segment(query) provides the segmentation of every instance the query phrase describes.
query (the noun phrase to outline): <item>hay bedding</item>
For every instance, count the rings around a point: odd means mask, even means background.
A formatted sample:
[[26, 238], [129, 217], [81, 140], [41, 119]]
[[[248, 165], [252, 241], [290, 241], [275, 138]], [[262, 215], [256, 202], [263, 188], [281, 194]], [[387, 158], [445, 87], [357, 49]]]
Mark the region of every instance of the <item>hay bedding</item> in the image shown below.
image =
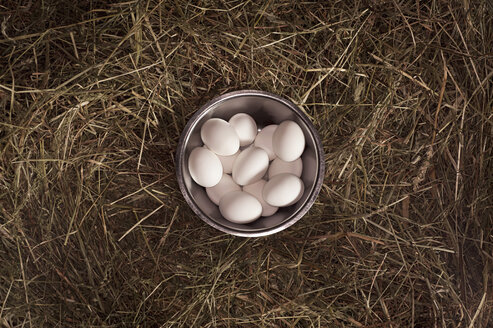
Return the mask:
[[[491, 292], [493, 167], [492, 162], [492, 83], [493, 9], [489, 1], [357, 1], [353, 2], [229, 1], [6, 1], [0, 3], [1, 21], [0, 60], [0, 327], [82, 326], [213, 327], [490, 327], [492, 312]], [[195, 217], [179, 193], [174, 176], [174, 152], [182, 127], [199, 106], [220, 93], [247, 88], [266, 90], [292, 99], [312, 118], [324, 142], [327, 168], [325, 182], [318, 201], [305, 218], [282, 233], [266, 238], [245, 239], [228, 236], [214, 230]]]

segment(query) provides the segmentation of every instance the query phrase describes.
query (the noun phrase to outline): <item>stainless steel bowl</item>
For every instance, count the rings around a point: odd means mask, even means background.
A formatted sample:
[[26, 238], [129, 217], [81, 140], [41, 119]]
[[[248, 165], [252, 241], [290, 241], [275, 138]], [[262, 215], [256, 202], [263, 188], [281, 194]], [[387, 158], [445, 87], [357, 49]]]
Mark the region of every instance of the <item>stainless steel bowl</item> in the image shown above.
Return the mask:
[[[262, 91], [250, 90], [242, 90], [225, 94], [215, 98], [200, 108], [187, 123], [179, 141], [176, 156], [176, 171], [179, 187], [185, 199], [194, 212], [204, 221], [213, 227], [229, 234], [246, 237], [253, 237], [264, 236], [284, 230], [302, 218], [313, 204], [322, 186], [325, 168], [322, 144], [317, 132], [305, 114], [293, 103], [277, 95]], [[188, 169], [188, 158], [192, 149], [202, 145], [200, 130], [203, 123], [210, 118], [221, 118], [225, 120], [240, 112], [249, 114], [256, 120], [259, 129], [271, 124], [278, 124], [285, 120], [293, 120], [302, 128], [307, 145], [302, 156], [303, 166], [303, 172], [301, 177], [305, 186], [304, 194], [296, 204], [288, 207], [280, 208], [278, 212], [269, 217], [262, 217], [251, 223], [242, 225], [230, 222], [223, 218], [219, 211], [218, 207], [209, 200], [204, 188], [198, 185], [191, 179]]]

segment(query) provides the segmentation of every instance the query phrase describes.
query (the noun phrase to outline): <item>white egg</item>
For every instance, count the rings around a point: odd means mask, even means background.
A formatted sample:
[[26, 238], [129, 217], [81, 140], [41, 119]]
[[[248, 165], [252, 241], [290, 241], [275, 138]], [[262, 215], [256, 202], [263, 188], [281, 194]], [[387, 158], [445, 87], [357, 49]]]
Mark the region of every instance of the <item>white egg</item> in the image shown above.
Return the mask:
[[212, 187], [207, 187], [206, 192], [209, 198], [214, 204], [218, 205], [221, 199], [226, 193], [234, 191], [241, 191], [241, 187], [236, 184], [233, 180], [230, 175], [224, 173], [219, 183]]
[[263, 149], [256, 147], [252, 146], [242, 151], [238, 156], [234, 162], [233, 166], [232, 175], [234, 181], [241, 186], [250, 184], [255, 182], [261, 179], [267, 171], [269, 163], [268, 155]]
[[262, 195], [264, 200], [270, 205], [279, 207], [288, 206], [294, 203], [303, 193], [304, 187], [303, 182], [299, 178], [292, 174], [286, 173], [281, 173], [283, 174], [276, 175], [265, 184]]
[[229, 123], [224, 120], [216, 118], [213, 118], [206, 121], [201, 128], [201, 138], [205, 145], [212, 151], [218, 155], [225, 156], [229, 156], [234, 154], [239, 150], [240, 142], [235, 130]]
[[203, 147], [194, 148], [190, 154], [188, 161], [188, 168], [191, 176], [194, 181], [198, 184], [204, 187], [211, 187], [219, 183], [223, 175], [223, 171], [221, 163], [218, 157], [211, 151]]
[[290, 206], [296, 203], [300, 200], [304, 193], [305, 187], [304, 188], [304, 184], [302, 181], [301, 187], [302, 187], [298, 194], [298, 195], [292, 202], [285, 206]]
[[243, 191], [244, 191], [252, 195], [257, 198], [257, 200], [261, 203], [262, 207], [262, 212], [261, 216], [268, 216], [272, 215], [277, 212], [278, 208], [278, 207], [267, 204], [263, 198], [262, 194], [263, 188], [267, 182], [267, 181], [262, 179], [254, 183], [247, 185], [243, 187]]
[[243, 191], [233, 191], [223, 196], [219, 204], [219, 210], [224, 218], [232, 222], [242, 224], [250, 223], [260, 217], [262, 213], [262, 205], [255, 197], [248, 193]]
[[279, 174], [284, 173], [291, 173], [299, 178], [302, 173], [303, 163], [301, 157], [291, 162], [285, 162], [279, 158], [275, 158], [270, 165], [268, 171], [268, 175], [269, 179]]
[[233, 173], [232, 172], [233, 164], [240, 152], [240, 150], [239, 149], [236, 153], [230, 156], [225, 156], [217, 155], [221, 162], [223, 167], [223, 172], [229, 174]]
[[[223, 173], [230, 174], [232, 173], [232, 170], [233, 164], [240, 152], [240, 150], [238, 150], [235, 154], [228, 156], [215, 155], [219, 158], [223, 167]], [[204, 148], [209, 149], [205, 144], [204, 147]]]
[[254, 145], [263, 149], [267, 152], [269, 159], [269, 160], [273, 160], [276, 156], [273, 150], [272, 141], [273, 135], [278, 126], [279, 125], [269, 125], [265, 127], [258, 133], [258, 134], [255, 139]]
[[302, 129], [300, 128], [298, 124], [293, 121], [289, 120], [282, 122], [274, 132], [272, 141], [274, 153], [280, 158], [286, 162], [290, 162], [295, 160], [301, 156], [305, 147], [305, 140]]
[[245, 146], [249, 145], [254, 142], [255, 138], [257, 134], [257, 126], [255, 121], [250, 115], [243, 113], [238, 113], [231, 117], [229, 121], [230, 125], [234, 128], [239, 138], [240, 142], [240, 146]]

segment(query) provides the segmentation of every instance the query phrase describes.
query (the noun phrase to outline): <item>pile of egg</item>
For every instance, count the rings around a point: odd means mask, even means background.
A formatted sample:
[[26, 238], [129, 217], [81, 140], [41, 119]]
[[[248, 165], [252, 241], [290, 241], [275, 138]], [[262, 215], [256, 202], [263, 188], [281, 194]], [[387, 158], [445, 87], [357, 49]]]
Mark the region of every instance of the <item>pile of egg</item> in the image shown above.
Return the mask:
[[293, 205], [300, 199], [304, 191], [304, 185], [300, 177], [303, 170], [301, 156], [305, 147], [305, 139], [302, 131], [298, 124], [290, 120], [283, 121], [278, 125], [269, 125], [258, 131], [256, 121], [246, 113], [239, 113], [230, 118], [229, 122], [218, 118], [212, 118], [206, 121], [201, 128], [201, 138], [204, 146], [195, 148], [191, 151], [188, 162], [188, 167], [191, 177], [198, 185], [205, 187], [207, 195], [213, 203], [219, 206], [219, 210], [223, 217], [231, 222], [243, 224], [249, 223], [257, 219], [261, 216], [270, 216], [277, 212], [278, 208]]

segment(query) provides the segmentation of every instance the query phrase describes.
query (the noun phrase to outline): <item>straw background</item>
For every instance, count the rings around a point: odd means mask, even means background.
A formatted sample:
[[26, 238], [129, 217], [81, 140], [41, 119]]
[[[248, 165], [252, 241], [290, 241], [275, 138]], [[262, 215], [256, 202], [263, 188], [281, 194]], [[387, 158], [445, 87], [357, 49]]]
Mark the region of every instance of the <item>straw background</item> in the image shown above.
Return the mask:
[[[313, 1], [159, 0], [128, 1], [4, 0], [0, 2], [0, 327], [491, 327], [493, 323], [493, 4], [487, 0], [397, 0]], [[208, 226], [191, 212], [178, 189], [174, 168], [174, 155], [181, 130], [197, 108], [219, 94], [240, 89], [261, 89], [289, 98], [309, 114], [323, 141], [327, 169], [323, 188], [311, 211], [294, 226], [271, 237], [246, 239], [226, 235]]]

